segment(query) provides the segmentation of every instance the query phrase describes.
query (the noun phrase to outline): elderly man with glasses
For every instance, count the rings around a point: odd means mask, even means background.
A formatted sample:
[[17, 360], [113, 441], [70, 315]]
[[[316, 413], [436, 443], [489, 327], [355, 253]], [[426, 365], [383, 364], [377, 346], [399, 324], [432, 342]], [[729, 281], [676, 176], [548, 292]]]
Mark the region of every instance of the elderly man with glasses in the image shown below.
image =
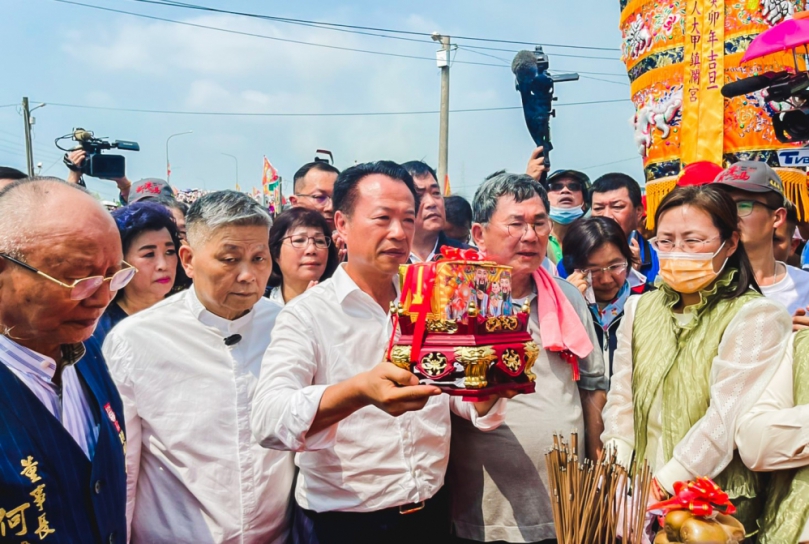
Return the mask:
[[249, 196], [233, 191], [220, 191], [203, 196], [192, 205], [187, 215], [188, 243], [178, 251], [184, 269], [194, 286], [124, 320], [109, 333], [102, 347], [123, 400], [129, 441], [127, 452], [127, 518], [132, 542], [235, 543], [285, 544], [288, 530], [287, 510], [294, 470], [291, 453], [263, 449], [252, 436], [249, 421], [262, 358], [270, 342], [279, 307], [262, 296], [272, 270], [269, 242], [270, 216]]
[[55, 178], [36, 178], [15, 182], [0, 193], [0, 399], [0, 534], [4, 543], [41, 541], [97, 543], [126, 541], [125, 502], [126, 495], [124, 415], [121, 400], [99, 349], [82, 343], [88, 339], [113, 296], [131, 280], [136, 271], [122, 260], [121, 240], [110, 214], [84, 190]]
[[511, 286], [513, 309], [518, 310], [525, 304], [530, 306], [529, 331], [541, 350], [533, 369], [539, 386], [534, 394], [516, 396], [510, 400], [503, 425], [484, 434], [465, 420], [453, 417], [451, 437], [450, 461], [447, 478], [450, 491], [452, 520], [456, 533], [462, 542], [541, 542], [555, 538], [544, 455], [553, 444], [553, 432], [576, 429], [590, 458], [596, 459], [603, 427], [600, 414], [606, 400], [607, 379], [601, 351], [593, 348], [598, 345], [589, 308], [577, 288], [565, 281], [551, 276], [541, 265], [545, 258], [551, 227], [548, 196], [543, 187], [529, 176], [498, 172], [486, 179], [474, 196], [472, 235], [485, 259], [512, 267]]

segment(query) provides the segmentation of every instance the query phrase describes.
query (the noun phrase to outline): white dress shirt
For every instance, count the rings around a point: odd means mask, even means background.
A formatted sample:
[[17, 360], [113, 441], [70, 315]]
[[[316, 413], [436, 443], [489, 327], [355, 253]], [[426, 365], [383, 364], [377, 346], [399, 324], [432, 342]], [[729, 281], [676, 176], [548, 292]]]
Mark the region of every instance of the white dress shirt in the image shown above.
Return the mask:
[[[733, 456], [738, 419], [762, 393], [776, 370], [786, 349], [792, 325], [789, 315], [781, 304], [762, 297], [746, 303], [732, 319], [725, 330], [716, 356], [711, 363], [710, 386], [710, 404], [705, 414], [675, 447], [671, 459], [665, 460], [663, 440], [663, 426], [660, 412], [664, 401], [661, 387], [650, 411], [647, 432], [647, 458], [655, 477], [663, 488], [672, 494], [674, 482], [694, 479], [701, 476], [716, 477], [729, 463]], [[601, 437], [606, 447], [616, 447], [619, 462], [628, 466], [634, 447], [634, 423], [632, 379], [633, 369], [632, 337], [636, 308], [641, 297], [630, 297], [626, 303], [624, 316], [617, 332], [618, 344], [613, 360], [614, 370], [607, 402], [603, 412], [605, 429]], [[685, 312], [678, 322], [681, 326], [689, 319]]]
[[[740, 417], [736, 435], [736, 443], [743, 461], [751, 469], [757, 471], [769, 471], [802, 468], [809, 464], [809, 405], [794, 406], [793, 335], [790, 340], [784, 357], [771, 381], [759, 399], [747, 413]], [[799, 542], [809, 542], [809, 522], [807, 522], [800, 537]]]
[[[294, 473], [292, 454], [264, 449], [253, 438], [249, 425], [251, 406], [263, 355], [269, 343], [279, 307], [263, 298], [244, 316], [231, 322], [206, 311], [192, 287], [122, 321], [107, 337], [102, 349], [124, 402], [127, 433], [127, 517], [131, 542], [232, 543], [285, 543], [288, 531], [288, 505]], [[228, 348], [224, 338], [238, 334], [242, 339]]]
[[63, 347], [63, 361], [65, 365], [61, 375], [61, 386], [52, 381], [58, 367], [55, 360], [22, 346], [5, 336], [0, 335], [0, 361], [8, 367], [31, 391], [63, 426], [89, 459], [92, 460], [97, 442], [99, 430], [89, 399], [91, 395], [79, 379], [75, 365], [85, 354], [84, 347], [80, 344]]
[[470, 420], [480, 429], [489, 430], [498, 427], [504, 418], [505, 401], [499, 400], [485, 417], [479, 417], [473, 404], [443, 394], [430, 399], [422, 410], [393, 417], [373, 406], [366, 406], [336, 424], [313, 435], [307, 433], [317, 413], [322, 395], [327, 387], [369, 370], [383, 361], [392, 329], [390, 316], [348, 276], [342, 264], [332, 277], [289, 302], [279, 316], [273, 334], [273, 340], [265, 355], [253, 404], [252, 427], [256, 437], [265, 447], [297, 451], [296, 462], [300, 468], [295, 497], [301, 507], [318, 512], [334, 511], [369, 512], [430, 499], [443, 486], [450, 443], [450, 411]]

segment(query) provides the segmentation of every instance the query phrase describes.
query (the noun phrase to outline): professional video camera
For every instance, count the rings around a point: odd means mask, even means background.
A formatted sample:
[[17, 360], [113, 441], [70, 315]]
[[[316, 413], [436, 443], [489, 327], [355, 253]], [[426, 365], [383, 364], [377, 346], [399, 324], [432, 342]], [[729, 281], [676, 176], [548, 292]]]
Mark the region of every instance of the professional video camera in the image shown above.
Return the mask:
[[[93, 132], [77, 127], [73, 132], [56, 139], [55, 143], [58, 148], [64, 151], [73, 151], [79, 148], [85, 150], [87, 156], [79, 168], [65, 156], [65, 164], [70, 168], [92, 177], [107, 179], [121, 178], [125, 176], [125, 158], [121, 155], [102, 154], [103, 150], [118, 149], [132, 151], [140, 151], [138, 142], [116, 140], [111, 142], [103, 138], [96, 138]], [[66, 149], [60, 146], [59, 141], [71, 139], [79, 143], [78, 147], [71, 149]]]
[[769, 103], [770, 112], [776, 137], [780, 142], [791, 143], [809, 141], [809, 73], [801, 71], [795, 72], [784, 71], [780, 72], [768, 72], [761, 75], [745, 78], [735, 82], [724, 85], [721, 91], [724, 97], [731, 98], [761, 91], [765, 100]]

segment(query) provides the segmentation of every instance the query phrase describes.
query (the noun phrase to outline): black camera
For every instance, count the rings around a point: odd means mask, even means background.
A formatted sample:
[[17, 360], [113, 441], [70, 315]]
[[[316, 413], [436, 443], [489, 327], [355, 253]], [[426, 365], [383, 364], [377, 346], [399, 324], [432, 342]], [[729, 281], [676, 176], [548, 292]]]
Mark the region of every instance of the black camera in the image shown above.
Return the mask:
[[[131, 151], [140, 151], [138, 142], [116, 140], [111, 142], [102, 138], [96, 138], [92, 132], [81, 128], [76, 128], [71, 135], [67, 135], [57, 139], [57, 148], [59, 140], [69, 138], [79, 143], [80, 147], [86, 152], [86, 157], [80, 168], [80, 172], [91, 177], [106, 179], [113, 179], [125, 177], [125, 158], [121, 155], [102, 154], [103, 150], [117, 149]], [[78, 169], [65, 158], [65, 161], [71, 169]]]

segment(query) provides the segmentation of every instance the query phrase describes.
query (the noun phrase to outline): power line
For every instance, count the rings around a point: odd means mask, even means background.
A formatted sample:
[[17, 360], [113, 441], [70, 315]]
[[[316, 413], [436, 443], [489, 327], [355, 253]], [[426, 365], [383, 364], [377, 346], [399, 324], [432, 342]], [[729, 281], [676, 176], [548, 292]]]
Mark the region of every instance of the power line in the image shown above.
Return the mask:
[[[503, 67], [510, 68], [511, 61], [492, 55], [471, 49], [467, 46], [461, 46], [459, 45], [455, 47], [461, 50], [495, 59], [503, 63]], [[589, 71], [571, 70], [559, 69], [563, 72], [575, 72], [580, 74], [619, 77], [627, 78], [628, 77], [626, 72], [620, 73], [593, 72]]]
[[635, 156], [620, 160], [614, 161], [583, 167], [582, 170], [586, 170], [599, 167], [617, 164], [637, 160], [640, 158], [637, 154]]
[[[381, 32], [392, 34], [400, 34], [417, 36], [432, 37], [431, 33], [374, 27], [370, 27], [290, 18], [227, 10], [170, 0], [132, 0], [140, 3], [153, 4], [220, 13], [243, 16], [293, 24], [298, 24], [336, 30], [341, 29]], [[464, 36], [453, 36], [453, 40], [463, 40], [522, 45], [536, 45], [536, 42], [528, 42]], [[542, 46], [552, 47], [604, 51], [620, 51], [620, 49], [563, 44], [548, 44]]]
[[[171, 23], [221, 32], [276, 41], [330, 49], [401, 58], [435, 61], [435, 57], [430, 57], [371, 50], [325, 44], [272, 36], [241, 31], [171, 19], [111, 8], [67, 0], [53, 0], [55, 2], [132, 16], [152, 20]], [[469, 61], [455, 61], [461, 64], [496, 67], [503, 69], [504, 65]]]
[[[372, 116], [421, 115], [438, 114], [440, 110], [405, 111], [391, 112], [335, 112], [311, 113], [229, 112], [183, 111], [175, 110], [168, 110], [91, 106], [61, 103], [47, 101], [48, 107], [58, 107], [110, 111], [174, 115], [226, 116], [265, 117], [349, 117]], [[471, 108], [450, 110], [451, 113], [465, 113], [516, 110], [521, 110], [522, 106], [512, 106], [510, 107], [476, 108]], [[558, 107], [577, 106], [626, 102], [631, 102], [628, 98], [622, 99], [564, 103], [554, 105]]]
[[8, 104], [4, 105], [0, 105], [0, 108], [13, 107], [19, 105], [17, 104]]

